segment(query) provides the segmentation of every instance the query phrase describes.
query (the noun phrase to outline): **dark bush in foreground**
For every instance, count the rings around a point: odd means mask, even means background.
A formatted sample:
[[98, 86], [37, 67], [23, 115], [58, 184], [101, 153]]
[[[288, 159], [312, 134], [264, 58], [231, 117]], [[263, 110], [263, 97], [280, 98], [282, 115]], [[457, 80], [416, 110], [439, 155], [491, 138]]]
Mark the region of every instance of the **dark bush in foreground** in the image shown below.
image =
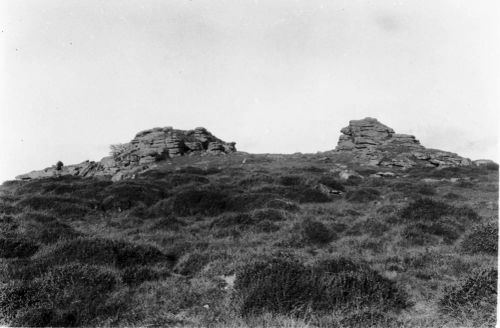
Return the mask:
[[445, 216], [451, 216], [457, 219], [461, 219], [473, 221], [477, 221], [479, 217], [477, 213], [471, 209], [466, 207], [454, 207], [443, 202], [437, 201], [427, 198], [419, 199], [411, 203], [400, 211], [400, 216], [404, 219], [412, 221], [436, 221]]
[[301, 232], [303, 239], [309, 243], [314, 244], [326, 244], [332, 241], [336, 237], [334, 233], [320, 221], [318, 221], [307, 219], [301, 225]]
[[352, 191], [347, 192], [345, 196], [348, 201], [355, 202], [368, 202], [373, 201], [378, 199], [381, 193], [377, 190], [372, 188], [361, 188], [363, 189], [359, 189]]
[[0, 309], [1, 315], [10, 325], [19, 326], [76, 326], [87, 325], [102, 311], [102, 307], [108, 294], [115, 288], [120, 281], [116, 274], [101, 267], [80, 264], [76, 263], [52, 268], [44, 275], [31, 281], [13, 281], [6, 285], [0, 287]]
[[19, 237], [11, 237], [7, 238], [3, 237], [0, 237], [0, 258], [13, 258], [20, 257], [18, 258], [28, 257], [32, 255], [37, 251], [39, 246], [35, 243], [25, 238]]
[[297, 262], [288, 260], [276, 259], [250, 264], [241, 269], [237, 274], [234, 287], [240, 299], [240, 311], [243, 316], [264, 311], [278, 313], [293, 314], [294, 311], [300, 311], [310, 300], [308, 293], [313, 287], [309, 280], [311, 274], [304, 266]]
[[[442, 297], [439, 302], [439, 308], [441, 312], [456, 318], [470, 318], [494, 322], [496, 311], [497, 289], [497, 268], [479, 268], [470, 275], [464, 278], [460, 281], [444, 289]], [[477, 322], [479, 327], [481, 322]]]
[[120, 268], [135, 265], [142, 265], [160, 262], [168, 262], [172, 260], [169, 256], [164, 254], [154, 246], [138, 244], [122, 241], [94, 238], [77, 238], [77, 239], [61, 242], [53, 245], [36, 254], [36, 258], [49, 264], [59, 264], [76, 261], [93, 264], [113, 265]]
[[461, 247], [465, 253], [474, 254], [480, 253], [492, 255], [497, 255], [498, 249], [498, 226], [493, 223], [486, 223], [474, 227], [472, 231], [466, 236], [462, 242]]
[[408, 307], [407, 295], [396, 287], [393, 282], [383, 277], [375, 271], [355, 265], [350, 266], [354, 270], [340, 270], [341, 263], [334, 264], [330, 263], [331, 269], [324, 265], [316, 267], [307, 267], [293, 260], [281, 258], [275, 258], [250, 264], [238, 270], [235, 283], [235, 288], [240, 304], [240, 311], [243, 316], [264, 311], [294, 315], [301, 315], [308, 309], [327, 313], [333, 310], [345, 310], [350, 311], [362, 307], [397, 310]]

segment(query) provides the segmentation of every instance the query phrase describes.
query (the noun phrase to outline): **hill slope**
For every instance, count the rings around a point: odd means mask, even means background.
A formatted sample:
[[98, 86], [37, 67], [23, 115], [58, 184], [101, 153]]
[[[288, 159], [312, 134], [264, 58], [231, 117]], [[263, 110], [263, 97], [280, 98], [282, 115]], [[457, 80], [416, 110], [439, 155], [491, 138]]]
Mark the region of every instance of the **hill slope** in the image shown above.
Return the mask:
[[498, 211], [498, 166], [490, 163], [437, 168], [418, 164], [406, 169], [397, 166], [365, 165], [358, 152], [341, 150], [316, 154], [260, 155], [232, 152], [228, 155], [171, 157], [135, 174], [135, 178], [112, 182], [109, 176], [90, 176], [58, 175], [46, 178], [5, 182], [0, 189], [0, 324], [22, 326], [194, 326], [231, 327], [237, 326], [328, 327], [416, 327], [495, 326]]

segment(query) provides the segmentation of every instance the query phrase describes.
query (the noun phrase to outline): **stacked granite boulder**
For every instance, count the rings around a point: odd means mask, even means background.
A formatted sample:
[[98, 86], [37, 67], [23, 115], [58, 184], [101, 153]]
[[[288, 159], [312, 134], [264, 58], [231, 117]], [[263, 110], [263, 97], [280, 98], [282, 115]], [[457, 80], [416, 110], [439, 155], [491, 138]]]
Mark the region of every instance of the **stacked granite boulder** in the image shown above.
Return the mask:
[[354, 159], [362, 164], [379, 166], [392, 167], [409, 168], [418, 165], [433, 167], [460, 166], [468, 166], [472, 164], [470, 160], [449, 152], [425, 148], [414, 136], [406, 134], [398, 134], [391, 128], [381, 123], [377, 119], [368, 117], [360, 120], [352, 120], [347, 127], [341, 129], [342, 134], [339, 139], [336, 151], [341, 152], [349, 152], [354, 155]]
[[112, 176], [114, 180], [120, 180], [134, 175], [149, 168], [159, 161], [186, 155], [219, 155], [228, 154], [236, 151], [234, 142], [225, 142], [213, 135], [204, 128], [200, 127], [193, 130], [178, 130], [171, 127], [150, 129], [140, 132], [128, 143], [111, 146], [111, 156], [105, 157], [99, 162], [87, 161], [79, 164], [64, 166], [58, 171], [55, 166], [21, 175], [15, 178], [23, 180], [64, 175], [87, 176]]

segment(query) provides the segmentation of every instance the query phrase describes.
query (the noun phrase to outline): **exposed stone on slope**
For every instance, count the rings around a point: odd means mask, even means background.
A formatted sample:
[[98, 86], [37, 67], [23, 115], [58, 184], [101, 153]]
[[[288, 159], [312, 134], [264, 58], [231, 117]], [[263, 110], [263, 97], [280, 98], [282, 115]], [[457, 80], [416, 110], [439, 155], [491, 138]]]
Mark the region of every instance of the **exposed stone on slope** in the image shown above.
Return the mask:
[[139, 132], [129, 143], [111, 146], [112, 156], [104, 157], [100, 162], [86, 161], [79, 164], [64, 166], [59, 170], [55, 166], [21, 175], [15, 178], [23, 180], [66, 175], [83, 176], [112, 176], [113, 181], [133, 176], [155, 165], [159, 161], [185, 155], [214, 155], [231, 153], [236, 151], [234, 142], [227, 143], [217, 138], [204, 128], [200, 127], [193, 130], [176, 130], [171, 127], [155, 128]]
[[355, 156], [355, 160], [366, 165], [401, 168], [406, 169], [418, 165], [433, 167], [460, 166], [468, 166], [472, 164], [470, 160], [449, 152], [424, 148], [414, 136], [406, 134], [398, 134], [391, 128], [381, 123], [376, 118], [366, 118], [361, 120], [353, 120], [349, 122], [349, 125], [341, 130], [343, 134], [339, 138], [338, 144], [336, 150], [340, 152], [352, 152]]

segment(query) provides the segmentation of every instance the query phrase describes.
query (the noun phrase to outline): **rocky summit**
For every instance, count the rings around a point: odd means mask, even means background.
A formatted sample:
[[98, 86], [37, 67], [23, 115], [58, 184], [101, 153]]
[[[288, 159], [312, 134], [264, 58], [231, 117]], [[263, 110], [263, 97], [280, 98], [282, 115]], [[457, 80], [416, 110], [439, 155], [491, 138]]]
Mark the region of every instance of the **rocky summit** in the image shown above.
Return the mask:
[[348, 126], [340, 130], [342, 134], [339, 139], [336, 149], [337, 152], [347, 152], [353, 155], [353, 160], [362, 164], [368, 165], [390, 167], [409, 168], [417, 165], [421, 165], [429, 167], [441, 167], [468, 166], [473, 164], [471, 160], [460, 156], [454, 153], [433, 149], [426, 148], [412, 135], [395, 133], [393, 129], [381, 123], [377, 119], [368, 117], [360, 120], [351, 120]]
[[[111, 145], [111, 156], [105, 157], [98, 162], [88, 161], [79, 164], [63, 166], [55, 166], [21, 175], [15, 178], [22, 180], [67, 175], [86, 177], [97, 176], [111, 177], [113, 181], [134, 177], [138, 174], [176, 157], [191, 156], [224, 155], [236, 152], [235, 143], [222, 141], [204, 128], [200, 127], [193, 130], [180, 130], [169, 127], [151, 129], [140, 132], [128, 143]], [[348, 126], [342, 129], [338, 144], [334, 151], [328, 151], [324, 153], [329, 161], [336, 162], [338, 157], [346, 156], [354, 163], [365, 166], [374, 166], [398, 169], [406, 169], [416, 166], [437, 167], [441, 168], [448, 167], [478, 165], [484, 161], [473, 162], [454, 153], [433, 149], [426, 148], [412, 135], [395, 133], [393, 129], [383, 124], [374, 118], [366, 118], [359, 120], [351, 120]]]
[[136, 174], [155, 166], [157, 162], [180, 156], [207, 155], [221, 155], [236, 152], [235, 142], [225, 142], [216, 137], [203, 127], [199, 127], [192, 130], [180, 130], [169, 127], [155, 128], [139, 132], [129, 143], [111, 145], [111, 156], [105, 157], [98, 162], [88, 161], [79, 164], [63, 166], [59, 168], [55, 166], [21, 175], [15, 178], [23, 180], [65, 175], [71, 175], [84, 177], [97, 176], [111, 176], [114, 181], [132, 177]]

